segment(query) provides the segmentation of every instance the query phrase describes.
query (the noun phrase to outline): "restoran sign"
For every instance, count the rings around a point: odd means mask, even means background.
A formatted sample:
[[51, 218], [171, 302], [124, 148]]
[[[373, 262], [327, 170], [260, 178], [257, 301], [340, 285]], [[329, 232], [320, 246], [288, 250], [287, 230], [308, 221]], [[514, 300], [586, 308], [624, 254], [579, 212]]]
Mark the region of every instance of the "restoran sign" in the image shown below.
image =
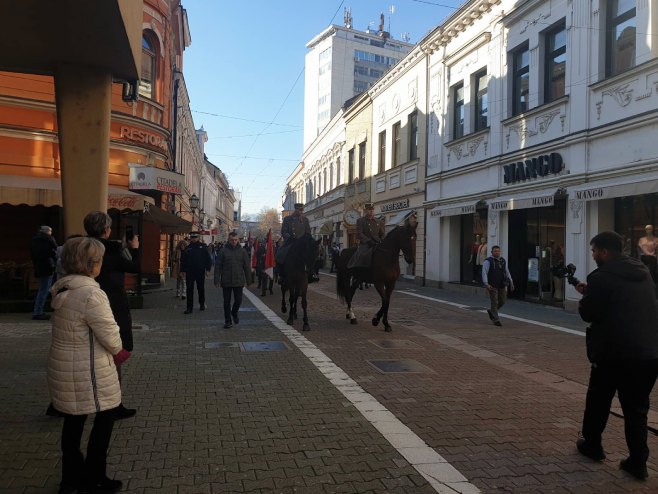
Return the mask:
[[387, 212], [405, 209], [409, 207], [409, 198], [403, 200], [395, 202], [382, 205], [380, 207], [381, 212]]
[[133, 164], [129, 164], [130, 171], [129, 174], [129, 190], [152, 190], [169, 193], [178, 194], [182, 194], [184, 182], [183, 183], [184, 175], [153, 167], [139, 165]]

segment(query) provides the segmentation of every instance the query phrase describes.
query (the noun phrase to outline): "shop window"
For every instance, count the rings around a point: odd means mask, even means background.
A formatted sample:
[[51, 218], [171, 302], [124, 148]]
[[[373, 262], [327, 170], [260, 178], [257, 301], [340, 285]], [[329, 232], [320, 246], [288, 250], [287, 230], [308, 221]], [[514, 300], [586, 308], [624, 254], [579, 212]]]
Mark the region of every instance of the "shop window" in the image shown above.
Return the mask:
[[474, 101], [474, 131], [479, 131], [488, 128], [488, 79], [486, 68], [474, 74], [473, 81], [473, 96], [472, 100]]
[[408, 116], [409, 137], [409, 161], [412, 161], [418, 159], [418, 115], [415, 111]]
[[608, 0], [607, 4], [606, 21], [606, 76], [613, 76], [631, 68], [635, 66], [636, 42], [636, 13], [635, 0]]
[[386, 148], [386, 131], [379, 132], [379, 145], [378, 168], [378, 173], [383, 173], [385, 170]]
[[523, 113], [529, 109], [528, 103], [529, 91], [529, 65], [530, 55], [527, 43], [511, 53], [512, 65], [512, 115], [517, 115]]
[[656, 265], [656, 253], [658, 249], [658, 203], [658, 194], [649, 194], [644, 195], [624, 197], [615, 199], [615, 231], [622, 235], [624, 242], [623, 253], [629, 256], [637, 258], [648, 266], [655, 284], [658, 280], [658, 269]]
[[545, 37], [545, 64], [544, 68], [545, 72], [544, 87], [544, 102], [547, 103], [560, 98], [565, 95], [566, 61], [566, 30], [564, 20], [559, 25], [548, 32]]
[[156, 96], [155, 89], [155, 85], [157, 78], [157, 59], [156, 38], [152, 33], [145, 31], [142, 38], [142, 53], [141, 76], [139, 83], [139, 95], [154, 100]]
[[396, 167], [400, 164], [401, 138], [401, 125], [399, 121], [393, 125], [393, 138], [392, 161], [392, 168]]
[[475, 214], [462, 215], [460, 218], [461, 224], [461, 272], [460, 281], [464, 283], [473, 283], [479, 286], [482, 284], [482, 265], [484, 261], [488, 256], [487, 236], [488, 218], [488, 209], [477, 209]]
[[366, 176], [366, 141], [359, 143], [359, 158], [358, 175], [358, 179], [363, 180]]
[[463, 137], [464, 133], [464, 85], [463, 82], [452, 87], [453, 115], [453, 133], [452, 138], [457, 139]]

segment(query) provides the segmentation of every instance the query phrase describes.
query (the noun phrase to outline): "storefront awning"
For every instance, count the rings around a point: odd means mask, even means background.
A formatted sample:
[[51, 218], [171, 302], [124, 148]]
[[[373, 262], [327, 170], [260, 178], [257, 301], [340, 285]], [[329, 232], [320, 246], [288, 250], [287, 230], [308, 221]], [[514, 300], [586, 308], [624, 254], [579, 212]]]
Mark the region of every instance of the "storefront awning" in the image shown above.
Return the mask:
[[545, 191], [538, 192], [530, 192], [522, 193], [501, 197], [497, 197], [489, 201], [489, 209], [492, 211], [503, 211], [525, 209], [540, 207], [549, 207], [554, 205], [555, 192], [547, 193]]
[[149, 206], [144, 211], [142, 216], [143, 220], [157, 224], [162, 232], [168, 234], [183, 234], [191, 232], [193, 227], [192, 223], [182, 219], [174, 214], [172, 214], [161, 209], [156, 206]]
[[631, 196], [654, 193], [658, 193], [658, 176], [653, 178], [637, 182], [619, 183], [619, 178], [615, 181], [611, 180], [587, 183], [573, 188], [568, 191], [570, 199], [585, 201], [608, 199], [619, 197]]
[[388, 219], [385, 226], [389, 227], [393, 226], [393, 227], [397, 226], [401, 224], [408, 218], [417, 212], [413, 209], [401, 211], [397, 213]]
[[[62, 206], [61, 184], [59, 179], [13, 176], [2, 176], [2, 183], [0, 187], [0, 204], [36, 206]], [[142, 211], [155, 203], [152, 198], [113, 186], [108, 186], [108, 209], [129, 210]]]
[[437, 206], [429, 212], [429, 217], [444, 217], [467, 214], [474, 214], [476, 211], [476, 205], [482, 201], [472, 201], [461, 203], [446, 204]]

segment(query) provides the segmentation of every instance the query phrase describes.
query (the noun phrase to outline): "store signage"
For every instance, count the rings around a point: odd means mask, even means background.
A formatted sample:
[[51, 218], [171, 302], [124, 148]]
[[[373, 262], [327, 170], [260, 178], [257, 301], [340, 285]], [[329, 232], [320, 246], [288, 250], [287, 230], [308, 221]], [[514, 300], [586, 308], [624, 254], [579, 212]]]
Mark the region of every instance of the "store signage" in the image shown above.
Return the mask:
[[549, 207], [554, 205], [554, 195], [541, 196], [518, 199], [513, 198], [489, 202], [489, 207], [491, 211], [502, 211], [520, 209], [524, 209], [536, 207]]
[[576, 199], [581, 200], [585, 200], [602, 199], [604, 196], [604, 189], [600, 187], [592, 189], [580, 190], [575, 192]]
[[381, 212], [386, 212], [395, 211], [408, 208], [409, 206], [409, 198], [403, 200], [395, 202], [382, 205], [380, 207]]
[[120, 138], [131, 141], [146, 144], [166, 150], [167, 148], [167, 144], [165, 140], [162, 136], [139, 129], [126, 126], [120, 126]]
[[129, 164], [129, 190], [154, 190], [162, 192], [177, 194], [182, 194], [184, 183], [183, 181], [184, 175], [153, 167], [132, 164]]
[[446, 207], [442, 209], [435, 209], [430, 212], [430, 217], [443, 217], [459, 215], [474, 214], [476, 213], [476, 204], [475, 203], [467, 205], [452, 207]]
[[564, 167], [563, 159], [559, 153], [552, 153], [549, 155], [543, 155], [527, 160], [509, 164], [503, 166], [504, 176], [503, 180], [506, 184], [524, 181], [534, 178], [547, 176], [551, 174], [557, 174], [561, 172]]

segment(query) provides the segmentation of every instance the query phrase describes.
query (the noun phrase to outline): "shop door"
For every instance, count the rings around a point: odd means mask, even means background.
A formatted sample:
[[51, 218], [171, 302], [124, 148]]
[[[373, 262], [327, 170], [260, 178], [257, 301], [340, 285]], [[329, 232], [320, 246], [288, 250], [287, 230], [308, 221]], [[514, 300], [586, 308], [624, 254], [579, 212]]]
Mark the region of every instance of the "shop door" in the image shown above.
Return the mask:
[[511, 211], [509, 216], [510, 220], [510, 250], [509, 259], [510, 271], [517, 287], [517, 293], [512, 295], [516, 297], [553, 305], [562, 305], [564, 298], [564, 279], [553, 276], [552, 267], [564, 263], [564, 253], [566, 200], [556, 200], [554, 206], [549, 207]]

